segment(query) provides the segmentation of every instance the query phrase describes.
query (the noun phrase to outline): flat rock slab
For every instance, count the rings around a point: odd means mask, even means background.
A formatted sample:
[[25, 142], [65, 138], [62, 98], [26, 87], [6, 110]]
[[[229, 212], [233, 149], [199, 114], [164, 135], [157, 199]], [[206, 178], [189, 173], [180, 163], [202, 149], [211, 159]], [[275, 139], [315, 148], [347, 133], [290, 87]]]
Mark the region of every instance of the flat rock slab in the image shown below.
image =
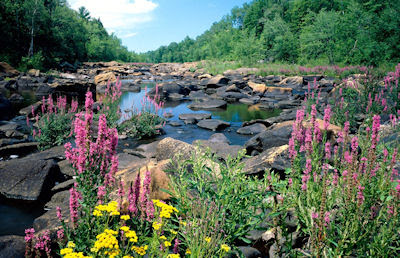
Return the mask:
[[199, 145], [201, 148], [206, 149], [210, 149], [212, 153], [214, 153], [216, 156], [226, 160], [230, 157], [230, 158], [234, 158], [238, 156], [239, 151], [243, 149], [243, 147], [239, 145], [230, 145], [224, 142], [218, 142], [218, 143], [208, 140], [197, 140], [193, 142], [193, 145]]
[[222, 129], [230, 126], [230, 123], [221, 120], [215, 119], [204, 119], [206, 120], [202, 120], [196, 124], [201, 128], [208, 129], [214, 131]]
[[184, 120], [194, 119], [194, 120], [198, 121], [206, 119], [210, 119], [211, 118], [211, 114], [205, 113], [186, 113], [182, 114], [179, 114], [179, 119]]
[[284, 171], [286, 167], [290, 167], [290, 160], [288, 156], [288, 145], [284, 145], [277, 147], [273, 147], [264, 151], [258, 155], [247, 159], [244, 162], [244, 167], [243, 172], [247, 174], [263, 174], [266, 169], [271, 169], [275, 171], [280, 172], [283, 177]]
[[60, 172], [58, 165], [54, 160], [50, 159], [49, 160], [43, 159], [37, 159], [35, 154], [24, 158], [12, 160], [0, 163], [0, 193], [6, 197], [11, 199], [38, 200], [40, 195], [47, 190], [51, 189], [53, 186], [57, 176]]
[[258, 123], [256, 123], [254, 124], [240, 128], [237, 131], [238, 134], [248, 135], [252, 135], [260, 133], [267, 130], [267, 128], [264, 124]]
[[212, 99], [206, 100], [208, 101], [195, 102], [187, 106], [191, 109], [199, 109], [206, 110], [221, 109], [226, 108], [227, 104], [227, 102], [223, 100]]
[[5, 258], [24, 258], [25, 256], [25, 241], [23, 236], [9, 235], [7, 236], [0, 236], [0, 257]]

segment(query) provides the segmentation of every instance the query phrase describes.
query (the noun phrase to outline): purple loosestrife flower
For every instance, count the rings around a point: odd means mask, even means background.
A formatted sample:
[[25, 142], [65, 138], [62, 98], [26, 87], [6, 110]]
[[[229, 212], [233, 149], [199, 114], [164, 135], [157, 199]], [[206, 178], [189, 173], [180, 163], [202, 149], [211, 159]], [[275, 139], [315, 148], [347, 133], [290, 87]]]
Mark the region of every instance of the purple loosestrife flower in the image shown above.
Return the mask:
[[136, 215], [138, 211], [138, 207], [137, 206], [139, 198], [140, 192], [140, 184], [141, 180], [140, 177], [140, 173], [138, 172], [135, 180], [133, 190], [132, 187], [130, 188], [129, 201], [129, 205], [128, 207], [129, 211]]
[[358, 137], [354, 136], [351, 141], [351, 147], [353, 155], [355, 155], [357, 153], [358, 149]]
[[362, 205], [365, 199], [363, 192], [363, 190], [366, 188], [360, 185], [358, 187], [357, 197], [359, 206], [360, 205]]
[[326, 142], [325, 145], [325, 159], [328, 160], [331, 158], [331, 146], [330, 142]]
[[331, 213], [327, 211], [326, 213], [325, 211], [324, 218], [324, 226], [327, 227], [328, 227], [331, 221], [330, 222], [330, 217]]
[[326, 129], [328, 128], [330, 124], [331, 114], [331, 109], [330, 105], [327, 105], [327, 106], [324, 111], [324, 120], [323, 118], [324, 124], [324, 130], [328, 130]]
[[380, 121], [380, 117], [379, 115], [375, 115], [373, 118], [372, 132], [371, 139], [371, 149], [375, 149], [379, 140], [379, 135]]
[[307, 189], [307, 184], [310, 178], [310, 174], [312, 170], [312, 163], [311, 159], [307, 159], [306, 162], [305, 170], [304, 171], [304, 175], [302, 177], [302, 184], [301, 189], [304, 191], [308, 190]]
[[178, 238], [176, 238], [174, 242], [173, 252], [174, 254], [178, 254], [179, 250], [179, 243], [180, 245]]
[[59, 229], [57, 232], [57, 240], [59, 241], [63, 239], [64, 237], [64, 229]]
[[102, 185], [98, 187], [97, 193], [97, 197], [100, 204], [104, 203], [103, 202], [103, 200], [106, 194], [106, 187]]
[[78, 218], [78, 211], [79, 203], [78, 198], [79, 200], [79, 194], [75, 188], [74, 187], [69, 190], [70, 192], [70, 204], [69, 202], [70, 214], [71, 221], [74, 225], [77, 222]]
[[58, 205], [56, 208], [57, 212], [57, 217], [61, 222], [62, 220], [62, 216], [61, 209]]

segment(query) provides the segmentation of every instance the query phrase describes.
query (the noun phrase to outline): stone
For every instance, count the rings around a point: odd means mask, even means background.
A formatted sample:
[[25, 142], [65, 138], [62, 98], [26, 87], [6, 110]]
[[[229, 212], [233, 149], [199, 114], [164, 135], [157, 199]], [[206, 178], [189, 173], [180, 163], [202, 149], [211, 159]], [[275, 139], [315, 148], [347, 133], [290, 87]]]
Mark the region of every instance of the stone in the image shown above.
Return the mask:
[[169, 159], [174, 159], [177, 155], [181, 155], [183, 159], [189, 159], [195, 149], [193, 145], [168, 137], [159, 142], [156, 149], [156, 159], [159, 161]]
[[238, 134], [251, 135], [257, 134], [267, 130], [267, 128], [264, 124], [258, 123], [256, 123], [254, 124], [240, 128], [237, 131]]
[[194, 102], [194, 103], [188, 105], [188, 108], [199, 110], [197, 109], [204, 110], [210, 110], [221, 109], [226, 108], [227, 104], [227, 102], [223, 100], [211, 99], [210, 100], [198, 102]]
[[304, 80], [303, 77], [299, 76], [295, 76], [291, 77], [288, 77], [282, 80], [278, 85], [303, 85]]
[[244, 167], [243, 172], [246, 174], [264, 174], [266, 169], [270, 169], [279, 173], [283, 176], [286, 168], [290, 167], [290, 160], [288, 154], [288, 145], [284, 145], [277, 147], [273, 147], [264, 151], [258, 155], [247, 159], [244, 162]]
[[301, 100], [282, 100], [277, 103], [274, 104], [275, 107], [281, 109], [289, 109], [293, 108], [298, 107], [301, 105]]
[[33, 105], [33, 109], [35, 114], [36, 115], [41, 108], [41, 106], [42, 102], [40, 101], [37, 102], [31, 105], [21, 109], [20, 111], [19, 109], [19, 114], [22, 115], [32, 117], [32, 107]]
[[226, 77], [222, 75], [218, 75], [213, 77], [207, 82], [207, 88], [217, 88], [221, 86], [221, 85], [225, 85], [229, 82], [229, 78]]
[[22, 155], [26, 155], [35, 151], [38, 149], [38, 143], [36, 142], [27, 142], [25, 143], [18, 143], [2, 147], [0, 147], [0, 156], [7, 156], [15, 154]]
[[169, 124], [170, 125], [174, 127], [179, 127], [183, 125], [178, 121], [170, 121]]
[[250, 81], [248, 82], [247, 82], [249, 87], [253, 90], [253, 92], [261, 93], [262, 94], [266, 91], [267, 87], [266, 88], [265, 84], [261, 84]]
[[208, 149], [218, 157], [223, 159], [226, 160], [230, 157], [230, 158], [234, 158], [238, 156], [239, 151], [243, 149], [242, 146], [236, 145], [229, 145], [228, 143], [222, 142], [218, 142], [218, 144], [217, 145], [215, 141], [203, 140], [197, 140], [193, 142], [193, 145], [198, 146], [199, 146], [201, 150], [205, 150]]
[[[141, 189], [143, 186], [143, 181], [146, 175], [147, 171], [149, 171], [151, 176], [150, 193], [150, 199], [168, 200], [171, 196], [163, 190], [170, 190], [170, 181], [168, 175], [164, 171], [167, 167], [170, 162], [169, 160], [164, 160], [159, 162], [150, 162], [138, 168], [136, 166], [127, 168], [116, 173], [116, 176], [122, 180], [125, 185], [125, 189], [129, 189], [130, 185], [134, 185], [135, 180], [137, 177], [138, 173], [140, 173], [141, 183]], [[126, 208], [128, 205], [126, 198], [123, 202], [123, 206]]]
[[38, 77], [40, 76], [40, 70], [34, 69], [30, 69], [27, 73], [31, 76]]
[[7, 236], [0, 236], [0, 258], [24, 258], [25, 256], [25, 241], [23, 236], [9, 235], [5, 235]]
[[202, 100], [208, 100], [210, 98], [207, 94], [202, 91], [198, 90], [200, 91], [191, 91], [188, 96], [189, 98], [189, 99], [197, 101]]
[[72, 166], [68, 160], [64, 160], [59, 162], [58, 161], [58, 165], [60, 169], [60, 172], [64, 175], [68, 177], [73, 177], [75, 175], [75, 171], [72, 167]]
[[260, 251], [255, 248], [248, 246], [239, 246], [238, 248], [241, 252], [244, 257], [247, 258], [259, 258], [263, 257]]
[[60, 176], [60, 171], [57, 163], [53, 160], [41, 159], [35, 154], [23, 158], [11, 160], [0, 163], [0, 193], [9, 199], [38, 200], [41, 196], [46, 194], [53, 186], [55, 182]]
[[142, 158], [135, 155], [133, 155], [126, 153], [119, 153], [118, 156], [119, 163], [118, 164], [118, 169], [124, 169], [128, 167], [133, 163], [138, 163], [143, 162]]
[[56, 184], [51, 190], [53, 192], [59, 192], [67, 190], [69, 190], [74, 184], [76, 182], [75, 179], [70, 179], [61, 183]]
[[10, 77], [17, 76], [19, 75], [19, 71], [18, 71], [10, 65], [8, 63], [4, 62], [0, 62], [0, 76], [6, 77]]
[[211, 135], [209, 139], [208, 140], [209, 142], [216, 143], [223, 143], [230, 144], [230, 141], [229, 140], [224, 134], [220, 133], [216, 133], [212, 135]]
[[69, 188], [63, 190], [56, 193], [51, 197], [50, 201], [46, 203], [45, 208], [48, 209], [56, 209], [57, 206], [61, 206], [64, 204], [69, 203], [69, 199], [70, 195], [69, 190], [73, 185], [75, 181], [72, 178], [71, 180], [67, 182], [71, 183], [73, 184], [69, 184]]
[[290, 137], [291, 137], [293, 121], [286, 121], [272, 126], [266, 131], [260, 133], [254, 136], [250, 139], [244, 144], [244, 148], [246, 148], [248, 154], [254, 153], [252, 152], [255, 151], [259, 153], [272, 147], [276, 147], [288, 144]]
[[23, 103], [24, 99], [24, 97], [17, 93], [13, 93], [9, 98], [9, 101], [13, 104], [19, 104], [19, 105]]
[[95, 75], [94, 82], [96, 85], [101, 84], [107, 84], [109, 80], [112, 83], [116, 81], [116, 77], [114, 73], [112, 72], [108, 72], [106, 73], [102, 73], [96, 76]]
[[215, 119], [206, 119], [198, 122], [197, 125], [198, 127], [208, 129], [214, 131], [222, 129], [230, 126], [230, 123], [221, 120]]
[[259, 96], [253, 96], [255, 97], [247, 98], [243, 98], [239, 99], [239, 102], [247, 105], [253, 105], [259, 102], [260, 98]]
[[184, 114], [179, 114], [179, 119], [184, 120], [194, 119], [196, 121], [204, 120], [205, 119], [209, 119], [211, 118], [211, 114], [207, 113], [182, 113]]

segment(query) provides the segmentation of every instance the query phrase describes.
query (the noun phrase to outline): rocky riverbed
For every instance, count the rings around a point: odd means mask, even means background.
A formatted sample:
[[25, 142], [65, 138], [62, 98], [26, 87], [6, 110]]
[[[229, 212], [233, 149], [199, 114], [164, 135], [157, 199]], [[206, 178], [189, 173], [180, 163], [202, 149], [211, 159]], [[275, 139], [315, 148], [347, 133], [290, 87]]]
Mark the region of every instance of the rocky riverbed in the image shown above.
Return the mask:
[[[115, 82], [119, 76], [123, 81], [122, 91], [137, 93], [143, 92], [143, 85], [147, 83], [157, 83], [160, 96], [166, 103], [166, 117], [168, 121], [165, 135], [145, 142], [131, 141], [121, 132], [119, 147], [119, 177], [123, 178], [126, 184], [133, 180], [139, 168], [149, 166], [152, 173], [152, 185], [153, 197], [163, 199], [169, 198], [161, 189], [168, 186], [168, 178], [163, 169], [166, 163], [178, 153], [188, 155], [193, 152], [195, 145], [209, 149], [221, 159], [236, 155], [242, 148], [251, 156], [243, 160], [245, 174], [261, 176], [267, 167], [282, 174], [290, 166], [287, 151], [293, 121], [296, 117], [296, 110], [302, 105], [309, 83], [316, 83], [321, 92], [318, 97], [320, 102], [326, 102], [335, 82], [335, 78], [326, 78], [320, 75], [287, 77], [274, 75], [258, 76], [254, 74], [254, 69], [241, 69], [227, 71], [222, 75], [213, 76], [198, 70], [194, 72], [195, 63], [175, 64], [121, 64], [114, 62], [107, 63], [85, 63], [75, 71], [66, 73], [54, 71], [44, 74], [37, 70], [21, 73], [4, 63], [0, 63], [0, 183], [1, 203], [12, 209], [33, 204], [33, 208], [24, 212], [36, 214], [23, 223], [32, 225], [37, 232], [58, 227], [55, 207], [60, 206], [67, 216], [69, 196], [68, 190], [74, 183], [73, 172], [65, 158], [64, 147], [60, 146], [39, 153], [25, 121], [32, 108], [36, 110], [40, 108], [40, 99], [50, 94], [78, 98], [82, 99], [87, 90], [100, 94], [104, 92], [108, 81]], [[21, 228], [17, 228], [10, 236], [10, 231], [0, 232], [0, 254], [6, 254], [10, 257], [23, 257], [24, 248]], [[247, 238], [253, 242], [267, 241], [268, 235], [265, 230], [258, 230], [251, 233]], [[237, 113], [239, 118], [234, 121], [221, 115], [235, 105], [242, 105]], [[258, 250], [251, 247], [242, 247], [247, 257], [257, 257]], [[336, 134], [341, 128], [331, 125], [328, 129], [331, 134]], [[152, 95], [156, 94], [156, 87], [148, 87], [148, 94]], [[0, 218], [2, 223], [9, 214], [5, 210]], [[247, 119], [240, 118], [239, 114], [245, 112]], [[185, 102], [183, 109], [173, 109]]]

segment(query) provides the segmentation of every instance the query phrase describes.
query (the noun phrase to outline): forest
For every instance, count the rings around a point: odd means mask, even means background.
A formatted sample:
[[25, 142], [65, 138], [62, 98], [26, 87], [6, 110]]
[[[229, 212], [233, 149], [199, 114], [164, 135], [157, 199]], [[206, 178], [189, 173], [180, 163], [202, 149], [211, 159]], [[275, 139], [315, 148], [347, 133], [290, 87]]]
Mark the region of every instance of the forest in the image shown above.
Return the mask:
[[121, 40], [113, 34], [109, 34], [104, 27], [100, 19], [91, 17], [89, 11], [82, 6], [78, 12], [70, 8], [66, 0], [1, 0], [0, 9], [0, 29], [1, 33], [0, 42], [0, 60], [11, 64], [23, 70], [34, 68], [42, 69], [45, 68], [58, 68], [59, 64], [66, 62], [73, 64], [84, 61], [109, 61], [113, 60], [126, 61], [130, 61], [135, 60], [135, 54], [122, 45]]
[[398, 1], [384, 0], [323, 0], [319, 1], [307, 0], [256, 0], [239, 7], [232, 9], [231, 13], [212, 25], [211, 28], [195, 39], [187, 37], [182, 41], [161, 47], [157, 50], [146, 53], [146, 60], [150, 62], [180, 62], [204, 60], [242, 61], [246, 64], [252, 64], [258, 62], [279, 62], [317, 65], [324, 64], [352, 64], [379, 65], [383, 63], [396, 63], [400, 56], [400, 6]]
[[238, 61], [248, 65], [260, 62], [272, 62], [315, 65], [336, 64], [342, 65], [357, 64], [378, 66], [384, 63], [396, 64], [400, 56], [400, 6], [397, 1], [385, 0], [256, 0], [232, 9], [230, 13], [212, 25], [210, 29], [194, 39], [187, 37], [178, 43], [174, 42], [166, 46], [162, 46], [156, 50], [138, 54], [127, 49], [116, 35], [108, 33], [99, 18], [91, 17], [90, 12], [83, 7], [76, 11], [71, 9], [65, 0], [2, 0], [0, 7], [0, 29], [2, 33], [0, 40], [0, 60], [7, 62], [23, 70], [31, 68], [56, 68], [61, 63], [66, 61], [72, 64], [85, 61], [106, 61], [115, 60], [125, 62], [183, 62], [205, 60]]

